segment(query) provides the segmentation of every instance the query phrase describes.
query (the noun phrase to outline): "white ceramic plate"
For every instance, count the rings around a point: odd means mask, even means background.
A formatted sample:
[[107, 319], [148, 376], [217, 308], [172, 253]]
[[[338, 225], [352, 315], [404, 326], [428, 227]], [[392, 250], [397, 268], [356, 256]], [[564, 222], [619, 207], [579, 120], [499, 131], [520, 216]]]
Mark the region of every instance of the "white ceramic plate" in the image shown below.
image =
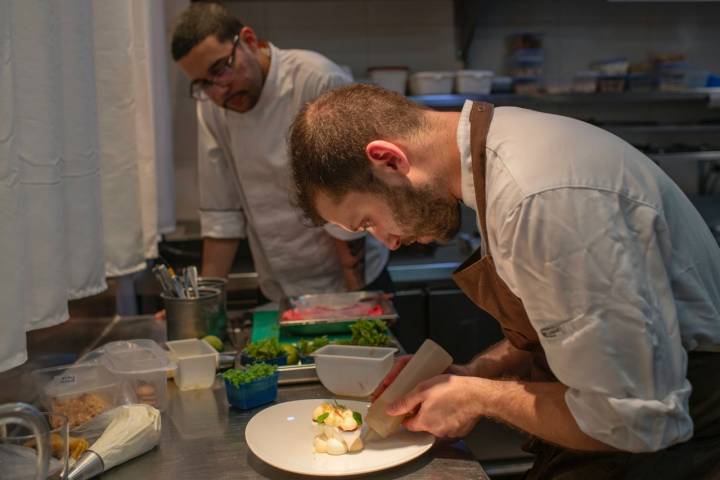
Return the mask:
[[[245, 431], [246, 441], [251, 451], [262, 460], [275, 467], [290, 472], [314, 476], [333, 476], [363, 474], [383, 470], [405, 463], [418, 457], [431, 448], [435, 438], [430, 434], [423, 432], [409, 432], [405, 430], [384, 439], [373, 433], [368, 438], [362, 451], [355, 453], [337, 456], [315, 453], [313, 449], [312, 412], [321, 402], [333, 400], [312, 399], [287, 402], [275, 405], [258, 412], [249, 422]], [[365, 416], [369, 403], [360, 401], [342, 400], [341, 403]]]

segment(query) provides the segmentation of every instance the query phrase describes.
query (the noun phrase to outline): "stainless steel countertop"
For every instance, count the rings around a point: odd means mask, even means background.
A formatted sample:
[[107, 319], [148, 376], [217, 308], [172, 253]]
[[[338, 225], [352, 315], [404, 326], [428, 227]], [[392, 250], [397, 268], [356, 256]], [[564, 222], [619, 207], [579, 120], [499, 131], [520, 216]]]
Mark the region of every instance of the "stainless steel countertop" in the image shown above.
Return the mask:
[[[168, 381], [169, 406], [162, 416], [162, 437], [159, 446], [147, 453], [102, 474], [102, 479], [157, 480], [266, 478], [271, 479], [291, 479], [310, 478], [278, 470], [263, 462], [250, 452], [244, 437], [245, 425], [262, 407], [245, 412], [229, 408], [225, 396], [224, 385], [218, 380], [212, 389], [182, 392], [177, 389], [173, 381]], [[109, 341], [138, 338], [149, 338], [161, 343], [166, 340], [165, 323], [154, 320], [149, 314], [144, 316], [85, 319], [73, 319], [63, 326], [65, 330], [83, 333], [72, 338], [63, 336], [69, 343], [59, 342], [57, 334], [37, 340], [36, 348], [56, 353], [80, 355]], [[430, 451], [412, 462], [362, 478], [379, 479], [489, 479], [483, 469], [462, 442], [436, 444]], [[320, 383], [305, 384], [280, 386], [277, 402], [317, 398], [333, 398]], [[28, 372], [18, 370], [15, 374], [21, 376]]]
[[[248, 411], [242, 411], [228, 408], [223, 384], [217, 380], [212, 389], [180, 392], [171, 380], [168, 384], [170, 400], [168, 410], [162, 414], [163, 432], [159, 447], [103, 474], [101, 478], [117, 480], [160, 479], [243, 479], [247, 478], [290, 479], [311, 478], [282, 471], [263, 462], [250, 451], [245, 440], [244, 431], [248, 422], [262, 407]], [[375, 474], [363, 476], [364, 479], [489, 479], [483, 469], [461, 443], [438, 443], [428, 453], [409, 463]], [[277, 402], [314, 398], [332, 398], [321, 384], [280, 386]]]

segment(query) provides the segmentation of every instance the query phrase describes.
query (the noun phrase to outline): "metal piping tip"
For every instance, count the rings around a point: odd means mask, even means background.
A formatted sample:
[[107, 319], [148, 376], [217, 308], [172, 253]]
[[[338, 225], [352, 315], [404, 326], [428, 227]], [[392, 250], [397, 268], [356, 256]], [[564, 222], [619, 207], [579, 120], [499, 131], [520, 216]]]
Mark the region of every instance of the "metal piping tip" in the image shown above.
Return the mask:
[[101, 457], [95, 452], [91, 450], [88, 450], [81, 456], [69, 472], [68, 480], [88, 480], [100, 474], [104, 471], [104, 463]]

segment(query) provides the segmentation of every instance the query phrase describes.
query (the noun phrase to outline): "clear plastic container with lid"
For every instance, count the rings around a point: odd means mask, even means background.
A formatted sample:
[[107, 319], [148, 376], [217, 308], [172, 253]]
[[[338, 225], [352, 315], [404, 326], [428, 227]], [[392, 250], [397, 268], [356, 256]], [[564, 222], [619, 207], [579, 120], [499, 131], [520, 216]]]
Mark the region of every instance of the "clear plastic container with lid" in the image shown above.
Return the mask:
[[170, 360], [167, 352], [151, 339], [138, 339], [134, 340], [112, 342], [105, 345], [102, 349], [101, 363], [116, 377], [118, 382], [123, 385], [124, 389], [133, 393], [138, 403], [146, 403], [163, 411], [167, 405], [167, 372], [177, 369], [175, 363]]
[[96, 416], [128, 401], [121, 387], [114, 376], [104, 366], [93, 363], [77, 363], [72, 365], [66, 365], [40, 369], [32, 372], [31, 377], [40, 394], [39, 403], [50, 412], [63, 414], [67, 416], [70, 429], [77, 427], [89, 421]]

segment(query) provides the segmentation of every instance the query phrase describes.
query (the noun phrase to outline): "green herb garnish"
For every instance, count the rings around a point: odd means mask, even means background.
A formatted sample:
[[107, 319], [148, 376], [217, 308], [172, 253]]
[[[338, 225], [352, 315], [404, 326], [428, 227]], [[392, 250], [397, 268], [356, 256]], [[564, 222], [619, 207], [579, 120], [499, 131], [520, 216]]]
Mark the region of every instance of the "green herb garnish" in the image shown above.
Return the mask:
[[287, 354], [280, 344], [277, 338], [270, 338], [254, 342], [248, 343], [243, 351], [250, 357], [260, 360], [264, 360], [273, 359]]
[[318, 423], [324, 423], [328, 416], [329, 416], [329, 412], [325, 412], [319, 416], [314, 420]]
[[273, 375], [278, 370], [276, 366], [263, 363], [255, 363], [244, 369], [229, 369], [223, 373], [222, 377], [230, 382], [236, 388], [243, 384], [249, 383], [256, 380]]
[[383, 320], [375, 319], [360, 319], [349, 326], [352, 333], [352, 344], [364, 346], [383, 346], [389, 344], [389, 338], [387, 334], [387, 325]]
[[362, 417], [360, 413], [358, 412], [353, 411], [353, 417], [356, 422], [358, 426], [361, 426], [363, 422], [362, 421]]

